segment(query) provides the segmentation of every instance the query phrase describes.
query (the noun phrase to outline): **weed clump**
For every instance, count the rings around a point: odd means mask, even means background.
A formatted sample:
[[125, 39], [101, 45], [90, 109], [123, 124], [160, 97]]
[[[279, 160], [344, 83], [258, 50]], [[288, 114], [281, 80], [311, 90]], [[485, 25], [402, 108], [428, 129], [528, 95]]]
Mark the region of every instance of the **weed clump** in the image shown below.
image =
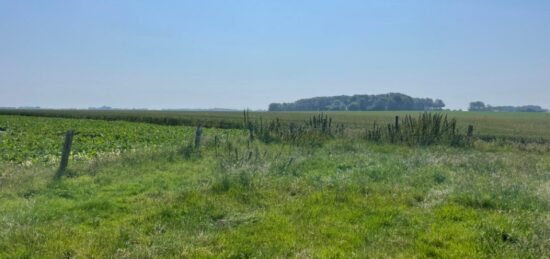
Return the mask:
[[280, 119], [277, 118], [269, 121], [265, 121], [262, 119], [252, 121], [248, 111], [243, 111], [243, 127], [248, 133], [250, 141], [256, 139], [265, 143], [286, 143], [297, 144], [320, 145], [325, 141], [334, 137], [343, 135], [345, 130], [344, 124], [333, 124], [332, 118], [327, 115], [322, 113], [313, 116], [301, 123], [292, 122], [282, 123]]
[[200, 150], [197, 148], [191, 143], [187, 143], [187, 144], [183, 146], [178, 149], [178, 153], [181, 154], [182, 157], [187, 160], [191, 160], [195, 159], [200, 158]]
[[394, 124], [388, 124], [384, 127], [374, 123], [372, 129], [367, 129], [365, 133], [365, 139], [371, 141], [396, 144], [406, 144], [412, 146], [444, 145], [451, 146], [466, 146], [470, 145], [473, 134], [473, 126], [469, 127], [467, 136], [458, 132], [456, 119], [450, 119], [445, 115], [438, 113], [423, 112], [416, 119], [408, 115], [400, 122], [397, 116]]

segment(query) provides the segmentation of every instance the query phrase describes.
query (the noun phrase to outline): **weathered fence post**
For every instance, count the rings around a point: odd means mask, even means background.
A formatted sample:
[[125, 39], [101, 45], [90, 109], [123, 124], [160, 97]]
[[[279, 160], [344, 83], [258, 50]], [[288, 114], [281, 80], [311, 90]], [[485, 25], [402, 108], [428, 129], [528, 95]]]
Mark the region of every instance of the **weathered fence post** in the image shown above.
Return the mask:
[[202, 127], [203, 126], [199, 125], [196, 130], [195, 135], [195, 149], [198, 149], [200, 146], [201, 139], [202, 133]]
[[395, 128], [397, 132], [399, 129], [399, 116], [395, 116]]
[[473, 135], [474, 128], [473, 125], [469, 125], [467, 131], [467, 137], [472, 137]]
[[66, 132], [65, 136], [65, 140], [62, 153], [60, 165], [55, 177], [60, 178], [64, 173], [68, 165], [68, 162], [71, 150], [72, 143], [74, 134], [74, 130], [70, 130]]
[[214, 138], [215, 154], [217, 158], [218, 155], [218, 148], [219, 140], [217, 134]]

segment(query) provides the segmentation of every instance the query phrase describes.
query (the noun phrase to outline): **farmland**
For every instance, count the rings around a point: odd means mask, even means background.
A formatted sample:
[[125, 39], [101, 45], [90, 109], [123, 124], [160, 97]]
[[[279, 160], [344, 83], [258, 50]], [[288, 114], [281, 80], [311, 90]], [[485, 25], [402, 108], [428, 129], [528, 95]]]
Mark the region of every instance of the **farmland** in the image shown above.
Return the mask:
[[[396, 115], [404, 117], [405, 112], [328, 112], [335, 122], [345, 124], [345, 134], [323, 138], [315, 146], [302, 142], [274, 141], [267, 143], [258, 135], [253, 139], [242, 129], [242, 113], [214, 113], [131, 111], [37, 111], [30, 116], [0, 115], [0, 152], [0, 257], [97, 257], [135, 258], [160, 257], [495, 257], [537, 258], [550, 256], [550, 143], [550, 114], [486, 113], [447, 113], [457, 119], [459, 130], [465, 132], [467, 125], [474, 125], [475, 137], [472, 145], [461, 147], [442, 145], [419, 146], [372, 142], [358, 136], [375, 121], [381, 124], [391, 123]], [[75, 128], [76, 134], [69, 173], [60, 180], [53, 180], [64, 132]], [[302, 122], [317, 113], [250, 113], [252, 120], [270, 120], [277, 117], [286, 122]], [[188, 148], [194, 137], [194, 126], [200, 123], [212, 127], [205, 130], [200, 149]], [[504, 137], [505, 141], [485, 138], [480, 136]]]
[[[0, 109], [0, 114], [9, 115], [22, 115], [48, 117], [73, 118], [141, 122], [163, 125], [179, 125], [196, 126], [200, 124], [207, 127], [224, 128], [242, 128], [242, 112], [203, 112], [181, 111], [161, 111], [115, 110], [100, 111], [94, 110], [14, 110]], [[460, 127], [465, 128], [469, 125], [474, 125], [478, 136], [486, 136], [520, 138], [540, 140], [541, 139], [550, 139], [550, 113], [506, 113], [484, 112], [442, 112], [449, 116], [457, 119]], [[344, 124], [351, 129], [363, 130], [372, 126], [374, 122], [384, 124], [393, 122], [395, 116], [404, 116], [408, 114], [416, 114], [420, 112], [403, 112], [390, 111], [386, 112], [326, 112], [335, 122]], [[301, 122], [318, 113], [314, 112], [253, 112], [249, 115], [254, 119], [272, 120], [278, 118], [286, 122]]]
[[[173, 127], [143, 123], [133, 123], [121, 121], [111, 122], [80, 119], [71, 120], [55, 118], [44, 118], [0, 116], [0, 128], [6, 129], [0, 138], [0, 156], [2, 161], [21, 163], [37, 163], [56, 164], [58, 160], [61, 146], [65, 132], [70, 129], [76, 131], [75, 145], [73, 146], [72, 159], [77, 160], [86, 160], [101, 155], [118, 154], [124, 151], [139, 150], [152, 150], [173, 145], [182, 145], [191, 140], [195, 129], [188, 127]], [[224, 131], [228, 134], [234, 134], [236, 131]]]

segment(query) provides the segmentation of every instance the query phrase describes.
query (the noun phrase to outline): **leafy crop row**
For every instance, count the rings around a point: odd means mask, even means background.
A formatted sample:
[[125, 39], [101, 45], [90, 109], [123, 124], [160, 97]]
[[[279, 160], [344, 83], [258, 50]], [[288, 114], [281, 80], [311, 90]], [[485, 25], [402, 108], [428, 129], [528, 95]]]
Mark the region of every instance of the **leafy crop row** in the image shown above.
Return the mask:
[[135, 149], [154, 149], [161, 146], [172, 145], [180, 145], [192, 137], [195, 128], [189, 127], [175, 127], [155, 125], [143, 123], [113, 122], [80, 119], [72, 120], [53, 118], [24, 117], [20, 116], [0, 116], [0, 128], [4, 129], [0, 135], [0, 161], [8, 162], [25, 163], [41, 162], [46, 163], [57, 163], [61, 152], [65, 132], [71, 129], [75, 130], [74, 143], [72, 149], [72, 159], [85, 159], [106, 154], [118, 154], [125, 151]]

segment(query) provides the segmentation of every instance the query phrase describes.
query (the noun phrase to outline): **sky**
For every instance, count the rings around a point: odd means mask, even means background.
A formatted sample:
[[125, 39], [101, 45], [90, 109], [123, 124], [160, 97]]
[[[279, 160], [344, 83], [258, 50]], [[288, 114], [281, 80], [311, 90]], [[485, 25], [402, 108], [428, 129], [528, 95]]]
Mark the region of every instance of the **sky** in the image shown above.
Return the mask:
[[289, 102], [308, 97], [399, 92], [416, 97], [440, 98], [452, 109], [466, 108], [471, 101], [481, 100], [492, 105], [519, 105], [536, 104], [550, 109], [550, 0], [430, 0], [346, 0], [338, 1], [306, 0], [156, 1], [134, 0], [35, 0], [0, 0], [0, 107], [35, 106], [54, 108], [85, 108], [105, 105], [123, 108], [201, 108], [266, 109], [271, 102]]

